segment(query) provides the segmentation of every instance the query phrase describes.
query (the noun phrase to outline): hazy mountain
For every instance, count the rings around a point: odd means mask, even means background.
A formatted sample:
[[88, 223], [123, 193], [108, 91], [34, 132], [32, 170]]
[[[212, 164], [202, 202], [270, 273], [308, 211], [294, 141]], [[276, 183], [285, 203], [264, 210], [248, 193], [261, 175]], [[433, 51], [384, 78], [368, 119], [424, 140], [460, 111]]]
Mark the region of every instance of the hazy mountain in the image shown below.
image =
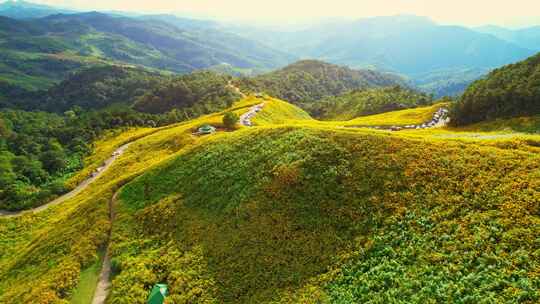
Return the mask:
[[[496, 37], [458, 26], [445, 26], [439, 25], [427, 18], [414, 16], [390, 16], [360, 19], [355, 21], [345, 21], [294, 32], [283, 32], [269, 31], [265, 33], [261, 29], [239, 33], [262, 42], [270, 46], [281, 46], [288, 51], [305, 58], [315, 58], [338, 64], [350, 66], [354, 68], [370, 67], [405, 75], [420, 85], [434, 92], [455, 91], [438, 87], [439, 80], [432, 82], [426, 82], [432, 72], [436, 78], [445, 77], [452, 79], [468, 70], [472, 71], [472, 75], [466, 75], [467, 82], [479, 76], [478, 71], [487, 71], [503, 65], [521, 60], [533, 54], [533, 51]], [[464, 84], [457, 86], [463, 88]]]
[[[17, 20], [4, 17], [0, 18], [0, 46], [2, 62], [0, 66], [0, 78], [26, 85], [28, 87], [43, 86], [52, 80], [60, 80], [64, 78], [67, 71], [72, 71], [70, 64], [78, 68], [99, 63], [118, 63], [140, 65], [182, 73], [200, 69], [210, 68], [217, 65], [228, 64], [235, 70], [250, 72], [267, 70], [283, 66], [293, 61], [295, 57], [240, 36], [209, 27], [195, 26], [195, 21], [178, 18], [165, 18], [171, 20], [176, 24], [163, 21], [157, 17], [141, 18], [115, 17], [100, 13], [92, 12], [79, 14], [58, 14], [32, 20]], [[50, 71], [63, 70], [53, 75]]]
[[20, 0], [21, 1], [8, 0], [0, 4], [0, 16], [4, 16], [14, 18], [23, 19], [44, 17], [49, 15], [61, 13], [74, 13], [74, 10], [63, 9], [51, 6], [33, 3]]
[[531, 27], [520, 29], [515, 30], [497, 26], [489, 25], [486, 26], [475, 28], [476, 31], [483, 33], [490, 34], [498, 38], [535, 51], [540, 51], [540, 26]]

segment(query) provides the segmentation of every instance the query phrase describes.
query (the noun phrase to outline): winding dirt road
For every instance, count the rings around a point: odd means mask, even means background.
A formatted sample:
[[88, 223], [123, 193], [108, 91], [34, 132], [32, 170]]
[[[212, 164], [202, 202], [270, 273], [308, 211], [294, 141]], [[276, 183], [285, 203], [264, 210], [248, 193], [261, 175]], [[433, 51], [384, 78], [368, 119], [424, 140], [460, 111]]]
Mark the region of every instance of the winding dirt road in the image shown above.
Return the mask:
[[0, 210], [0, 218], [8, 218], [21, 216], [26, 213], [37, 213], [45, 210], [49, 208], [57, 205], [75, 196], [88, 187], [92, 183], [100, 177], [108, 170], [115, 160], [123, 154], [128, 147], [129, 143], [123, 145], [114, 151], [113, 155], [108, 159], [104, 163], [100, 170], [94, 175], [90, 177], [84, 181], [75, 188], [69, 192], [44, 205], [32, 209], [15, 212]]

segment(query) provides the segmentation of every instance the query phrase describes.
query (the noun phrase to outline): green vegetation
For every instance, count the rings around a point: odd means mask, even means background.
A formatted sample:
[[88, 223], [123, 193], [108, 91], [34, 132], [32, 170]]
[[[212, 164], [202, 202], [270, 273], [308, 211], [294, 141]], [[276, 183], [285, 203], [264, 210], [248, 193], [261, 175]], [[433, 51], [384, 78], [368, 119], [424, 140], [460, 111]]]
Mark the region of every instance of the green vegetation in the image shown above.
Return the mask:
[[[133, 140], [129, 148], [103, 176], [76, 197], [39, 214], [28, 214], [16, 219], [0, 219], [0, 303], [58, 303], [79, 293], [80, 276], [95, 264], [112, 225], [111, 245], [114, 275], [110, 303], [144, 303], [152, 286], [158, 282], [168, 283], [173, 303], [332, 303], [365, 302], [368, 296], [380, 302], [409, 301], [467, 302], [480, 298], [500, 302], [536, 303], [538, 299], [538, 229], [539, 149], [517, 145], [514, 138], [482, 141], [466, 141], [436, 138], [436, 131], [406, 131], [397, 133], [338, 127], [344, 122], [317, 122], [296, 106], [271, 98], [250, 96], [223, 112], [160, 129], [134, 129], [96, 143], [96, 153], [88, 162], [99, 163], [121, 144]], [[206, 124], [221, 126], [226, 112], [240, 114], [262, 101], [266, 105], [252, 120], [257, 127], [199, 137], [190, 135], [197, 127]], [[377, 123], [373, 117], [411, 111], [419, 118], [436, 110], [436, 106], [363, 117]], [[108, 204], [114, 193], [121, 188], [119, 198], [115, 203], [116, 219], [112, 224], [108, 216]]]
[[200, 69], [211, 68], [226, 62], [234, 70], [266, 70], [287, 64], [295, 58], [255, 42], [210, 26], [185, 28], [174, 24], [185, 19], [175, 18], [163, 20], [157, 16], [153, 18], [132, 18], [113, 16], [93, 12], [76, 14], [57, 14], [43, 18], [20, 20], [0, 17], [0, 79], [27, 89], [46, 89], [55, 83], [62, 81], [71, 73], [86, 67], [98, 65], [137, 65], [179, 73], [185, 73]]
[[403, 109], [429, 105], [432, 103], [432, 98], [428, 95], [398, 86], [393, 87], [376, 88], [361, 90], [357, 90], [341, 95], [333, 97], [328, 97], [316, 103], [311, 104], [308, 109], [315, 117], [327, 120], [349, 120], [360, 116], [364, 116], [386, 112], [390, 112]]
[[231, 78], [230, 76], [216, 74], [211, 72], [197, 72], [188, 75], [182, 76], [161, 84], [149, 91], [138, 99], [134, 105], [135, 109], [142, 112], [153, 113], [163, 113], [175, 110], [176, 115], [180, 115], [185, 119], [190, 119], [205, 114], [220, 111], [232, 106], [233, 102], [241, 97], [232, 90], [228, 88], [228, 83]]
[[540, 115], [536, 115], [534, 116], [525, 117], [521, 117], [506, 119], [498, 119], [486, 122], [483, 122], [475, 124], [460, 128], [462, 130], [474, 130], [486, 132], [499, 131], [510, 131], [526, 133], [540, 133]]
[[[83, 158], [92, 150], [92, 142], [103, 135], [109, 130], [116, 128], [120, 129], [135, 126], [156, 126], [156, 121], [161, 124], [174, 122], [177, 118], [169, 115], [156, 117], [160, 119], [152, 120], [153, 116], [126, 109], [110, 109], [97, 112], [91, 111], [83, 111], [79, 109], [68, 111], [62, 115], [44, 112], [30, 112], [15, 110], [6, 110], [0, 111], [0, 175], [0, 210], [23, 210], [38, 206], [67, 191], [66, 183], [68, 178], [84, 166]], [[84, 170], [87, 176], [92, 172]], [[94, 170], [98, 166], [92, 166]]]
[[226, 128], [231, 130], [235, 127], [239, 120], [239, 117], [236, 113], [232, 112], [226, 112], [223, 117], [223, 124]]
[[398, 85], [404, 85], [404, 80], [397, 76], [369, 70], [353, 70], [348, 68], [313, 60], [305, 60], [290, 65], [280, 70], [252, 78], [244, 78], [239, 81], [239, 87], [246, 92], [263, 92], [275, 97], [297, 104], [302, 103], [310, 103], [321, 99], [328, 96], [334, 96], [342, 94], [352, 90], [363, 89], [370, 87], [378, 87]]
[[454, 106], [452, 112], [452, 123], [457, 126], [502, 118], [507, 118], [521, 116], [532, 116], [540, 113], [540, 53], [524, 61], [495, 70], [486, 77], [473, 83], [466, 91], [460, 100]]
[[125, 105], [130, 106], [148, 90], [155, 88], [161, 83], [168, 79], [166, 76], [140, 69], [116, 66], [101, 66], [84, 69], [74, 74], [67, 79], [58, 84], [54, 85], [45, 91], [25, 91], [6, 84], [7, 90], [3, 92], [4, 102], [0, 99], [0, 107], [5, 107], [29, 110], [39, 110], [60, 113], [76, 108], [87, 109], [100, 109], [116, 105]]
[[[91, 303], [99, 278], [100, 271], [101, 267], [101, 263], [98, 261], [87, 268], [80, 273], [80, 280], [70, 299], [70, 304], [86, 304]], [[101, 257], [98, 259], [101, 260]]]
[[538, 287], [540, 282], [535, 274], [538, 264], [536, 237], [538, 233], [537, 201], [540, 194], [537, 190], [539, 158], [537, 154], [455, 142], [418, 141], [394, 136], [382, 136], [366, 131], [320, 130], [289, 125], [279, 128], [271, 127], [242, 131], [212, 140], [190, 149], [125, 186], [121, 194], [122, 218], [117, 224], [114, 255], [117, 274], [113, 282], [112, 303], [142, 303], [151, 283], [168, 282], [174, 301], [217, 303], [267, 303], [272, 302], [315, 303], [338, 303], [405, 300], [411, 302], [423, 302], [434, 299], [441, 302], [464, 302], [487, 298], [497, 302], [514, 302], [535, 303], [539, 298]]
[[17, 111], [0, 112], [0, 123], [3, 135], [0, 140], [0, 209], [17, 210], [33, 207], [51, 199], [65, 191], [64, 183], [66, 176], [82, 167], [81, 157], [89, 151], [88, 140], [82, 133], [73, 138], [72, 128], [67, 126], [63, 117], [57, 115], [40, 112], [33, 113]]

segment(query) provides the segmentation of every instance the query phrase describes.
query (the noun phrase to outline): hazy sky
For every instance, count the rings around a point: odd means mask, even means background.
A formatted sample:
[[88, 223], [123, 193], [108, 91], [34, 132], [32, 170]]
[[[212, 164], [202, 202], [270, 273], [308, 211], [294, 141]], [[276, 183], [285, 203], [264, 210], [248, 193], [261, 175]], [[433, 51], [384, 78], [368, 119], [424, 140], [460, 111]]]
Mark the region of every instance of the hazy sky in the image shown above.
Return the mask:
[[36, 2], [89, 10], [88, 9], [155, 12], [188, 14], [228, 19], [259, 21], [267, 23], [271, 21], [304, 22], [314, 19], [338, 17], [356, 18], [361, 17], [403, 14], [412, 14], [430, 17], [436, 21], [449, 24], [477, 25], [492, 24], [511, 26], [524, 26], [540, 24], [540, 0], [387, 0], [274, 0], [268, 1], [254, 0], [93, 0], [33, 0]]

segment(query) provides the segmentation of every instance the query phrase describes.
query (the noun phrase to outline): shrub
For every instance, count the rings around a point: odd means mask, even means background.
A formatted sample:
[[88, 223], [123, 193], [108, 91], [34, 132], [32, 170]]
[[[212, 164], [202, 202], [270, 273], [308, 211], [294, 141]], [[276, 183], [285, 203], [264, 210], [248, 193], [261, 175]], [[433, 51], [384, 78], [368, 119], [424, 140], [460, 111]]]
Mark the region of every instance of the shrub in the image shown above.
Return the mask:
[[239, 120], [239, 118], [237, 114], [233, 112], [227, 112], [223, 117], [223, 123], [225, 127], [229, 129], [233, 129], [238, 122]]

